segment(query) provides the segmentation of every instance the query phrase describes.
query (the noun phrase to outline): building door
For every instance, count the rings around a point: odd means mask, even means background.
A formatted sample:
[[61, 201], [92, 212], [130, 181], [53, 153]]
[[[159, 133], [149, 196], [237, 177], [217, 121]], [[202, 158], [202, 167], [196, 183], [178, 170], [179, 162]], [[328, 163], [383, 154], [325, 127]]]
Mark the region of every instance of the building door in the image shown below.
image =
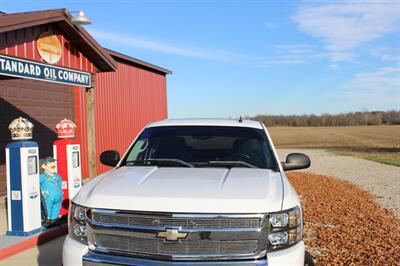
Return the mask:
[[72, 86], [46, 82], [26, 79], [12, 78], [0, 76], [0, 196], [7, 194], [6, 192], [5, 145], [11, 141], [8, 126], [13, 119], [20, 117], [26, 118], [32, 122], [34, 126], [33, 135], [33, 140], [38, 142], [40, 157], [52, 156], [52, 144], [57, 136], [55, 130], [56, 123], [65, 118], [74, 120], [74, 105], [73, 88]]

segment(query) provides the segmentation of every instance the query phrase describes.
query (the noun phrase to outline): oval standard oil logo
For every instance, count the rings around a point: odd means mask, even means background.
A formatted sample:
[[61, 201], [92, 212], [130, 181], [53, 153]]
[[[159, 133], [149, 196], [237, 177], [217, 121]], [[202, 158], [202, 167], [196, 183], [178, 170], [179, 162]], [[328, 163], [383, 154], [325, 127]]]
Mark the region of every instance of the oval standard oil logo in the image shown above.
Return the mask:
[[45, 32], [41, 34], [40, 34], [37, 40], [37, 48], [38, 52], [43, 59], [45, 61], [50, 64], [55, 64], [61, 59], [62, 53], [62, 47], [60, 42], [56, 36], [49, 32]]

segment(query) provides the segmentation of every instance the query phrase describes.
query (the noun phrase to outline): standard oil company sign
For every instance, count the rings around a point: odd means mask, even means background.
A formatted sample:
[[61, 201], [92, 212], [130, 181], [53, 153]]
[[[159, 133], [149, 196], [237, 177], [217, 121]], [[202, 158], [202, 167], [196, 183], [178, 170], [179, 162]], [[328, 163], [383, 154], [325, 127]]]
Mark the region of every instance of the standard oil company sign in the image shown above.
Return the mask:
[[87, 87], [91, 87], [91, 77], [90, 73], [81, 71], [74, 70], [56, 66], [49, 65], [32, 61], [17, 58], [1, 55], [0, 56], [0, 75], [3, 75], [16, 77], [32, 79], [59, 83], [77, 86]]

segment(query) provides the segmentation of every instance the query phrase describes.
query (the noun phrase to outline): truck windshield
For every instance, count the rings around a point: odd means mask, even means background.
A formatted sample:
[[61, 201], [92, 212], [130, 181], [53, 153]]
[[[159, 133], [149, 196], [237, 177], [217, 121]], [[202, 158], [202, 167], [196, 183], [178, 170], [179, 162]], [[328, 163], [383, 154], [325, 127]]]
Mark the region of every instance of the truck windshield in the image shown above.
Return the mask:
[[144, 130], [129, 151], [122, 165], [131, 166], [144, 166], [151, 165], [181, 167], [246, 167], [270, 169], [276, 171], [278, 169], [276, 160], [272, 152], [264, 131], [260, 129], [241, 127], [213, 126], [164, 126], [162, 127], [151, 127]]

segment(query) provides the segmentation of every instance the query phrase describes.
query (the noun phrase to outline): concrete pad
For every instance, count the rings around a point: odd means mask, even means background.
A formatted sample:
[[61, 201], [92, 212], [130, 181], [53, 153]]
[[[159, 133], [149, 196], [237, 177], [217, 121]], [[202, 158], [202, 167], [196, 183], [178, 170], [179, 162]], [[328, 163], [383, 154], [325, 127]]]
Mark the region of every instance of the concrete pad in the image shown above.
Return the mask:
[[62, 248], [63, 242], [66, 236], [62, 236], [57, 238], [42, 245], [32, 248], [1, 261], [0, 262], [0, 266], [37, 266], [35, 265], [44, 266], [60, 266], [62, 263]]

